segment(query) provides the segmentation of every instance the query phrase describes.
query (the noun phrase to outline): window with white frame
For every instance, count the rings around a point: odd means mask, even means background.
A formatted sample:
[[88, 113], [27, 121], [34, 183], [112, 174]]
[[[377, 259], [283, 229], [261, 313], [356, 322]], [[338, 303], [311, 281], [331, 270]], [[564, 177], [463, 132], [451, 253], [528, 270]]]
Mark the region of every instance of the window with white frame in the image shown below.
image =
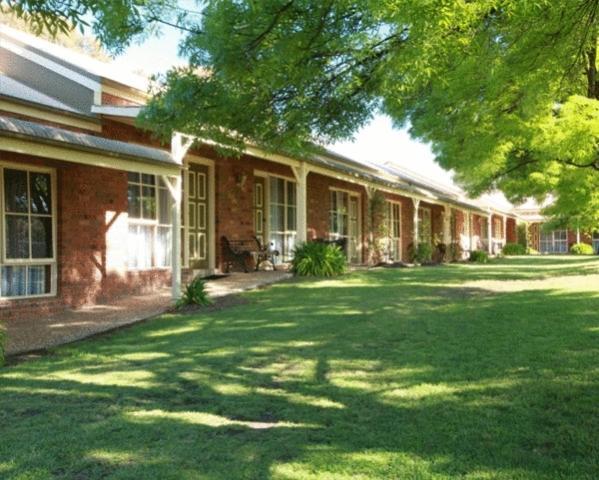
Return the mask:
[[360, 244], [360, 220], [359, 216], [360, 204], [360, 197], [356, 194], [352, 194], [342, 190], [330, 189], [330, 209], [329, 213], [330, 219], [329, 235], [332, 240], [346, 239], [346, 253], [349, 261], [353, 263], [358, 263], [360, 259], [359, 242]]
[[283, 178], [271, 176], [269, 179], [269, 237], [274, 249], [280, 252], [282, 261], [290, 261], [295, 247], [297, 231], [296, 185], [294, 181], [288, 180]]
[[128, 173], [128, 267], [132, 269], [144, 269], [158, 267], [167, 267], [171, 265], [172, 232], [172, 197], [168, 188], [163, 179], [154, 175], [135, 173]]
[[596, 254], [599, 254], [599, 231], [595, 231], [593, 234], [592, 241], [593, 247]]
[[401, 260], [401, 205], [399, 202], [387, 201], [385, 214], [387, 227], [387, 260], [397, 261]]
[[548, 231], [541, 229], [540, 238], [540, 249], [541, 253], [568, 253], [568, 239], [567, 230], [563, 229]]
[[4, 166], [0, 164], [1, 184], [2, 241], [0, 243], [2, 250], [0, 265], [0, 297], [29, 297], [55, 294], [55, 257], [55, 209], [53, 181], [53, 174], [51, 170], [18, 166]]
[[503, 237], [503, 222], [501, 218], [494, 218], [493, 223], [494, 221], [494, 238], [497, 239], [502, 239]]

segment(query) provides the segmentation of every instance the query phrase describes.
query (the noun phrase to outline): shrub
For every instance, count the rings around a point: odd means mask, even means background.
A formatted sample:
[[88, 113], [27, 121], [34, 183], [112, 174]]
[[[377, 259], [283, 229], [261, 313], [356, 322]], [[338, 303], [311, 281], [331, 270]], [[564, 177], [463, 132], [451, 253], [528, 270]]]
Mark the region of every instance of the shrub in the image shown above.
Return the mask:
[[343, 274], [347, 268], [347, 260], [344, 252], [338, 245], [322, 242], [307, 242], [300, 245], [295, 248], [292, 263], [292, 270], [296, 275], [303, 276], [329, 277]]
[[528, 244], [529, 240], [529, 236], [528, 225], [525, 223], [519, 223], [517, 227], [517, 243], [524, 247]]
[[4, 346], [6, 338], [5, 332], [1, 324], [0, 326], [0, 368], [4, 363]]
[[526, 249], [526, 253], [529, 255], [538, 255], [540, 254], [539, 251], [531, 247], [530, 247]]
[[503, 255], [509, 256], [512, 255], [526, 255], [527, 251], [526, 247], [520, 244], [516, 243], [506, 243], [502, 250]]
[[205, 282], [199, 277], [195, 277], [184, 289], [181, 297], [177, 302], [176, 307], [179, 308], [192, 305], [205, 306], [209, 305], [213, 302], [209, 298], [205, 289]]
[[462, 260], [463, 250], [461, 246], [458, 242], [452, 242], [448, 247], [446, 253], [446, 260], [450, 262], [456, 262]]
[[470, 252], [469, 259], [471, 262], [482, 263], [488, 263], [489, 259], [488, 253], [486, 251], [480, 250], [475, 250]]
[[424, 263], [431, 262], [432, 258], [433, 250], [431, 245], [427, 243], [419, 243], [414, 249], [413, 243], [410, 247], [410, 256], [412, 261], [418, 263]]
[[578, 243], [571, 246], [570, 253], [574, 255], [593, 255], [594, 251], [592, 246], [584, 243]]

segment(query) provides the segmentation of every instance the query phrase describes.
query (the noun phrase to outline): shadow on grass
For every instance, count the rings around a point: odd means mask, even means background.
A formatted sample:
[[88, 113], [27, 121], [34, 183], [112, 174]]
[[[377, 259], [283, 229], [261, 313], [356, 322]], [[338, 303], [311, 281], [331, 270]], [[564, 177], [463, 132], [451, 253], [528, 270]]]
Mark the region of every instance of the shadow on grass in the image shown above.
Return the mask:
[[341, 281], [306, 282], [282, 285], [249, 295], [250, 304], [223, 311], [189, 317], [171, 316], [103, 338], [58, 350], [54, 357], [5, 369], [0, 374], [0, 478], [123, 478], [290, 479], [319, 478], [501, 478], [597, 478], [599, 418], [596, 403], [599, 393], [596, 365], [599, 341], [599, 293], [533, 290], [500, 294], [451, 284], [480, 275], [477, 268], [449, 267], [440, 269], [448, 286], [434, 287], [435, 269], [384, 271], [355, 274]]

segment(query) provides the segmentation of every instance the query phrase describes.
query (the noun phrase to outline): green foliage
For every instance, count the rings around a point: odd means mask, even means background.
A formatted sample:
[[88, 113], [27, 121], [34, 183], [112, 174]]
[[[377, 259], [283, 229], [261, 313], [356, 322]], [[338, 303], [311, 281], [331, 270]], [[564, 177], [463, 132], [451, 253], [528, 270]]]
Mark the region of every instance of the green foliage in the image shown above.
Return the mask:
[[529, 244], [529, 234], [528, 225], [525, 223], [519, 223], [517, 226], [517, 243], [525, 247]]
[[462, 267], [361, 270], [332, 282], [290, 281], [244, 294], [247, 304], [189, 315], [167, 315], [77, 343], [0, 370], [0, 478], [7, 480], [554, 480], [597, 480], [597, 314], [599, 310], [599, 257], [504, 258], [480, 268]]
[[4, 363], [4, 347], [6, 340], [6, 334], [4, 329], [2, 325], [0, 323], [0, 368]]
[[160, 25], [177, 24], [178, 28], [185, 29], [190, 21], [197, 20], [199, 14], [179, 7], [177, 0], [107, 0], [103, 1], [91, 0], [68, 0], [64, 1], [32, 0], [0, 0], [0, 12], [9, 12], [28, 24], [30, 30], [39, 35], [46, 34], [54, 37], [68, 35], [76, 28], [83, 32], [86, 27], [90, 28], [101, 43], [113, 53], [120, 53], [135, 40], [141, 40], [149, 35], [157, 33]]
[[181, 308], [187, 306], [206, 306], [212, 303], [207, 294], [205, 287], [205, 282], [199, 277], [195, 277], [190, 283], [185, 286], [181, 297], [177, 302], [176, 307]]
[[339, 246], [327, 243], [314, 241], [303, 243], [295, 248], [292, 263], [292, 270], [296, 275], [303, 276], [328, 277], [336, 276], [345, 273], [347, 266], [347, 260], [345, 254]]
[[526, 254], [531, 255], [540, 255], [540, 252], [537, 250], [531, 247], [530, 247], [526, 249]]
[[588, 244], [582, 243], [578, 243], [571, 246], [570, 253], [574, 255], [594, 255], [594, 250], [592, 246]]
[[203, 33], [188, 33], [181, 46], [190, 67], [176, 70], [157, 80], [154, 99], [143, 115], [144, 125], [157, 128], [166, 136], [174, 129], [209, 137], [238, 149], [242, 140], [252, 140], [266, 147], [302, 154], [310, 153], [312, 142], [326, 143], [349, 138], [377, 112], [388, 114], [398, 126], [410, 125], [412, 136], [431, 142], [441, 166], [455, 170], [458, 178], [473, 195], [499, 186], [514, 202], [531, 195], [541, 199], [551, 192], [557, 200], [547, 214], [569, 220], [577, 214], [582, 229], [599, 228], [599, 163], [596, 146], [599, 140], [599, 84], [596, 80], [597, 21], [596, 2], [573, 0], [527, 2], [519, 0], [465, 2], [457, 0], [440, 3], [403, 0], [345, 0], [340, 2], [267, 0], [217, 0], [207, 2], [204, 14], [192, 28]]
[[456, 262], [462, 260], [463, 256], [463, 250], [459, 242], [453, 242], [449, 244], [446, 250], [446, 256], [445, 254], [446, 261], [451, 262]]
[[526, 255], [527, 253], [527, 248], [524, 246], [518, 243], [506, 243], [502, 250], [502, 254], [507, 256], [518, 255]]
[[410, 247], [410, 257], [413, 262], [420, 263], [422, 264], [431, 262], [432, 260], [433, 249], [431, 245], [427, 243], [420, 243], [414, 248], [413, 244]]
[[489, 257], [487, 252], [482, 250], [475, 250], [470, 252], [469, 261], [472, 262], [485, 264], [489, 262]]

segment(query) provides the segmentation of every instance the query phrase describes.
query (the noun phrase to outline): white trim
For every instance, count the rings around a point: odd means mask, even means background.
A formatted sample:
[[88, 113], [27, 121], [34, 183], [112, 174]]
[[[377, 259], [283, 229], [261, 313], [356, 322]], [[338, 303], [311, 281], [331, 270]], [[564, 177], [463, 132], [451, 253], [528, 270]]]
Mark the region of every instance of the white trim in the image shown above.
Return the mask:
[[147, 88], [148, 80], [142, 76], [127, 72], [125, 72], [117, 65], [100, 61], [89, 56], [75, 52], [70, 49], [50, 42], [16, 29], [11, 28], [5, 25], [0, 25], [0, 33], [10, 37], [16, 41], [35, 48], [49, 55], [60, 59], [72, 65], [89, 72], [90, 74], [110, 80], [116, 83], [124, 85], [130, 88], [145, 91]]
[[139, 114], [142, 108], [143, 107], [137, 106], [131, 106], [127, 107], [123, 106], [101, 105], [92, 105], [91, 110], [92, 113], [113, 116], [132, 118], [136, 118]]
[[38, 106], [24, 105], [19, 101], [13, 102], [6, 99], [0, 99], [0, 110], [38, 119], [58, 123], [64, 125], [77, 127], [96, 132], [101, 132], [102, 128], [99, 123], [82, 119], [66, 114], [62, 114], [58, 112], [53, 112], [43, 106], [37, 107]]
[[3, 137], [0, 146], [0, 150], [54, 159], [74, 163], [126, 171], [133, 172], [138, 172], [155, 175], [173, 175], [182, 168], [178, 165], [158, 164], [158, 163], [130, 160], [97, 153], [92, 153], [72, 148], [44, 144], [22, 139]]
[[189, 213], [188, 209], [189, 205], [189, 183], [187, 174], [189, 167], [189, 163], [194, 163], [207, 166], [209, 178], [208, 179], [208, 234], [212, 241], [207, 245], [208, 251], [208, 271], [213, 274], [216, 270], [216, 250], [217, 244], [215, 224], [216, 207], [215, 202], [215, 164], [214, 160], [190, 154], [184, 157], [184, 168], [183, 205], [185, 221], [183, 227], [184, 235], [183, 248], [184, 252], [183, 257], [183, 261], [185, 268], [189, 268], [189, 246], [187, 241], [189, 233]]
[[[75, 82], [94, 92], [94, 93], [101, 92], [101, 83], [78, 73], [47, 58], [39, 55], [8, 40], [3, 39], [1, 43], [1, 47], [21, 57], [31, 61], [66, 78]], [[5, 33], [4, 29], [0, 29], [1, 32]]]
[[[7, 266], [25, 267], [34, 266], [50, 266], [50, 292], [36, 295], [3, 296], [0, 289], [0, 299], [9, 301], [39, 298], [56, 297], [57, 293], [58, 268], [57, 235], [57, 219], [58, 215], [57, 206], [57, 187], [56, 170], [52, 168], [21, 163], [0, 161], [0, 268]], [[51, 215], [40, 215], [45, 218], [50, 217], [52, 226], [52, 257], [36, 259], [31, 258], [25, 259], [8, 259], [6, 256], [6, 248], [7, 242], [5, 228], [5, 219], [6, 213], [4, 205], [5, 198], [4, 185], [4, 173], [5, 169], [13, 169], [22, 171], [44, 173], [50, 175], [51, 197]], [[29, 236], [30, 254], [31, 252], [31, 225], [29, 225]], [[28, 217], [31, 218], [30, 207], [30, 203], [28, 206]], [[30, 184], [28, 180], [28, 190], [30, 190]]]

